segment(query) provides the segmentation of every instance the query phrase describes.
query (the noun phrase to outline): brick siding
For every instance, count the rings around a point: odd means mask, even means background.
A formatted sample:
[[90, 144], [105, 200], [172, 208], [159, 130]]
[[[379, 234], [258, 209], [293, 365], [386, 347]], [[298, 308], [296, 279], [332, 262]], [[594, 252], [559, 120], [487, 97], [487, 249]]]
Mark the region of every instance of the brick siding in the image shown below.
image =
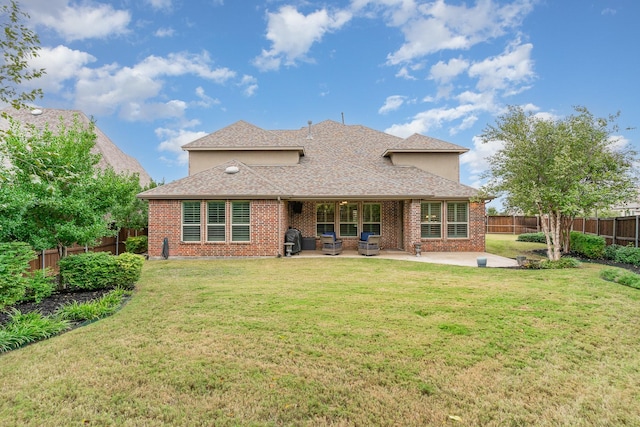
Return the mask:
[[[316, 205], [322, 201], [303, 201], [301, 213], [294, 213], [291, 203], [275, 200], [251, 200], [251, 242], [206, 242], [206, 201], [201, 201], [201, 242], [181, 242], [182, 200], [161, 200], [151, 199], [149, 203], [149, 256], [153, 258], [161, 257], [164, 237], [169, 239], [169, 256], [186, 257], [238, 257], [283, 255], [284, 234], [290, 226], [299, 229], [304, 237], [316, 237]], [[420, 200], [402, 200], [400, 201], [370, 201], [374, 203], [381, 203], [382, 237], [381, 246], [385, 249], [398, 249], [413, 253], [415, 242], [421, 242], [423, 251], [449, 252], [454, 251], [485, 251], [484, 231], [484, 203], [469, 203], [469, 237], [462, 239], [449, 239], [445, 237], [441, 239], [420, 239]], [[358, 237], [341, 237], [344, 249], [357, 249]], [[227, 229], [230, 228], [230, 202], [227, 202]], [[316, 240], [316, 248], [320, 247], [318, 238]], [[335, 201], [327, 201], [324, 203], [335, 203]], [[363, 206], [360, 201], [359, 210]]]

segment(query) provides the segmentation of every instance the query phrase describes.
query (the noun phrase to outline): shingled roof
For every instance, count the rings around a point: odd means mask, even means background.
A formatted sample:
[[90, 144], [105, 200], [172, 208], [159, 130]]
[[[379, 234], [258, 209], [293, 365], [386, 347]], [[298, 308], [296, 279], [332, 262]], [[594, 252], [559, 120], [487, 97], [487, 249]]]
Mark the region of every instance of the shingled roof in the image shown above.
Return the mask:
[[[467, 199], [479, 195], [476, 189], [411, 166], [395, 166], [384, 155], [390, 148], [399, 147], [404, 139], [358, 125], [347, 125], [328, 120], [312, 126], [294, 130], [263, 131], [245, 122], [238, 122], [187, 145], [184, 149], [231, 146], [236, 142], [243, 147], [256, 147], [272, 144], [282, 147], [304, 147], [305, 156], [300, 158], [299, 164], [278, 166], [247, 165], [235, 160], [141, 193], [139, 197], [146, 199], [162, 199], [223, 198], [248, 199], [281, 197], [287, 199], [376, 199], [427, 198]], [[464, 148], [450, 144], [444, 148], [457, 152]], [[409, 146], [415, 146], [417, 137], [410, 137]], [[427, 139], [428, 144], [438, 140]]]
[[[96, 143], [91, 152], [101, 154], [101, 159], [97, 166], [103, 169], [110, 167], [117, 173], [138, 173], [141, 186], [147, 186], [151, 182], [151, 177], [136, 159], [126, 154], [121, 150], [95, 125]], [[7, 108], [2, 110], [19, 123], [29, 125], [33, 125], [39, 129], [43, 129], [48, 125], [52, 130], [56, 129], [61, 119], [66, 126], [73, 124], [74, 117], [77, 117], [81, 124], [86, 125], [90, 124], [90, 119], [82, 112], [77, 110], [44, 109], [32, 110]], [[9, 121], [0, 117], [0, 129], [7, 130], [10, 126]]]

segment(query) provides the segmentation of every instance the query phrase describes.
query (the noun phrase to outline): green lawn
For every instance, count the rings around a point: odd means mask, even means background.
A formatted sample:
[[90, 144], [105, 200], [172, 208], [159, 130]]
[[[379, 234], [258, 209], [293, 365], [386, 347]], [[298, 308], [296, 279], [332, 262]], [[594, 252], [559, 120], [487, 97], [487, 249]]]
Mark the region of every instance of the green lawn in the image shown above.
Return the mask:
[[0, 425], [39, 426], [81, 425], [170, 426], [388, 425], [543, 426], [640, 425], [640, 358], [638, 354], [640, 330], [640, 291], [598, 279], [599, 265], [567, 270], [480, 269], [371, 258], [330, 258], [167, 261], [148, 262], [134, 296], [123, 309], [111, 317], [54, 338], [0, 356]]
[[534, 252], [537, 250], [546, 250], [546, 244], [527, 242], [519, 242], [515, 239], [519, 236], [511, 234], [487, 234], [485, 239], [487, 252], [514, 259], [519, 255], [523, 255], [530, 259], [538, 260], [547, 258], [545, 256]]

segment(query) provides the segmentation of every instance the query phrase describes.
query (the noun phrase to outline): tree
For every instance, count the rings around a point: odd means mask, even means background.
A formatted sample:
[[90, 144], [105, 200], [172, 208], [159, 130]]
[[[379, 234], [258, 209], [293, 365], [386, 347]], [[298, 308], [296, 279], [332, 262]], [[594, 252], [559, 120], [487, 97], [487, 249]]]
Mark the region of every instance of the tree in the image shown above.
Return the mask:
[[111, 170], [102, 171], [96, 167], [101, 157], [91, 152], [96, 139], [93, 122], [86, 127], [76, 118], [71, 126], [65, 126], [62, 119], [55, 133], [48, 126], [42, 130], [32, 127], [25, 129], [13, 121], [10, 129], [5, 136], [5, 149], [8, 162], [5, 166], [4, 181], [0, 195], [0, 221], [0, 240], [15, 240], [27, 242], [35, 249], [40, 250], [56, 247], [63, 256], [67, 247], [73, 244], [91, 245], [100, 238], [112, 234], [110, 214], [127, 196], [134, 197], [140, 186], [133, 187], [131, 178], [118, 176]]
[[2, 51], [2, 59], [0, 63], [0, 103], [8, 104], [17, 109], [24, 107], [26, 103], [32, 102], [37, 98], [42, 96], [42, 89], [36, 89], [22, 93], [19, 88], [23, 82], [38, 78], [45, 73], [45, 69], [31, 69], [28, 64], [29, 60], [37, 56], [40, 48], [38, 35], [27, 27], [23, 22], [29, 18], [29, 15], [21, 11], [17, 1], [12, 0], [8, 3], [0, 7], [0, 25], [3, 29], [0, 33], [0, 47]]
[[617, 129], [615, 122], [617, 115], [604, 118], [595, 118], [585, 107], [575, 107], [575, 114], [562, 119], [554, 120], [544, 119], [529, 113], [518, 107], [509, 107], [507, 114], [498, 118], [495, 125], [489, 125], [480, 137], [484, 143], [501, 142], [504, 146], [489, 158], [489, 169], [484, 177], [490, 179], [484, 189], [488, 193], [505, 196], [503, 201], [508, 209], [516, 209], [525, 213], [535, 213], [548, 220], [541, 221], [546, 238], [549, 259], [556, 260], [560, 258], [562, 251], [569, 251], [569, 234], [574, 218], [587, 212], [608, 207], [633, 198], [636, 194], [637, 182], [633, 169], [636, 153], [632, 150], [616, 147], [616, 139], [611, 136]]

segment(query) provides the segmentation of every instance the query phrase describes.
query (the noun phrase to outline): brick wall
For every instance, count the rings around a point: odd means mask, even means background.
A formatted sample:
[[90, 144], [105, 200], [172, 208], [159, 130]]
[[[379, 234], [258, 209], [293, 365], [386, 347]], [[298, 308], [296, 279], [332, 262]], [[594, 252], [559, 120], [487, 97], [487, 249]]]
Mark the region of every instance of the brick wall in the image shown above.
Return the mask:
[[[247, 256], [272, 256], [283, 255], [284, 234], [289, 226], [299, 229], [304, 237], [316, 237], [316, 204], [323, 201], [313, 201], [303, 202], [301, 213], [294, 213], [291, 203], [274, 200], [256, 200], [251, 202], [251, 242], [181, 242], [181, 201], [171, 200], [150, 200], [149, 207], [149, 257], [160, 257], [162, 253], [162, 244], [165, 237], [169, 239], [170, 256], [242, 257]], [[399, 249], [413, 253], [415, 242], [422, 242], [422, 251], [485, 251], [484, 230], [484, 203], [470, 203], [469, 216], [469, 238], [457, 239], [442, 239], [420, 239], [420, 200], [382, 201], [382, 237], [381, 246], [385, 249]], [[344, 249], [357, 249], [358, 237], [342, 237]], [[202, 239], [206, 239], [206, 201], [201, 201]], [[321, 246], [316, 239], [316, 249]]]

